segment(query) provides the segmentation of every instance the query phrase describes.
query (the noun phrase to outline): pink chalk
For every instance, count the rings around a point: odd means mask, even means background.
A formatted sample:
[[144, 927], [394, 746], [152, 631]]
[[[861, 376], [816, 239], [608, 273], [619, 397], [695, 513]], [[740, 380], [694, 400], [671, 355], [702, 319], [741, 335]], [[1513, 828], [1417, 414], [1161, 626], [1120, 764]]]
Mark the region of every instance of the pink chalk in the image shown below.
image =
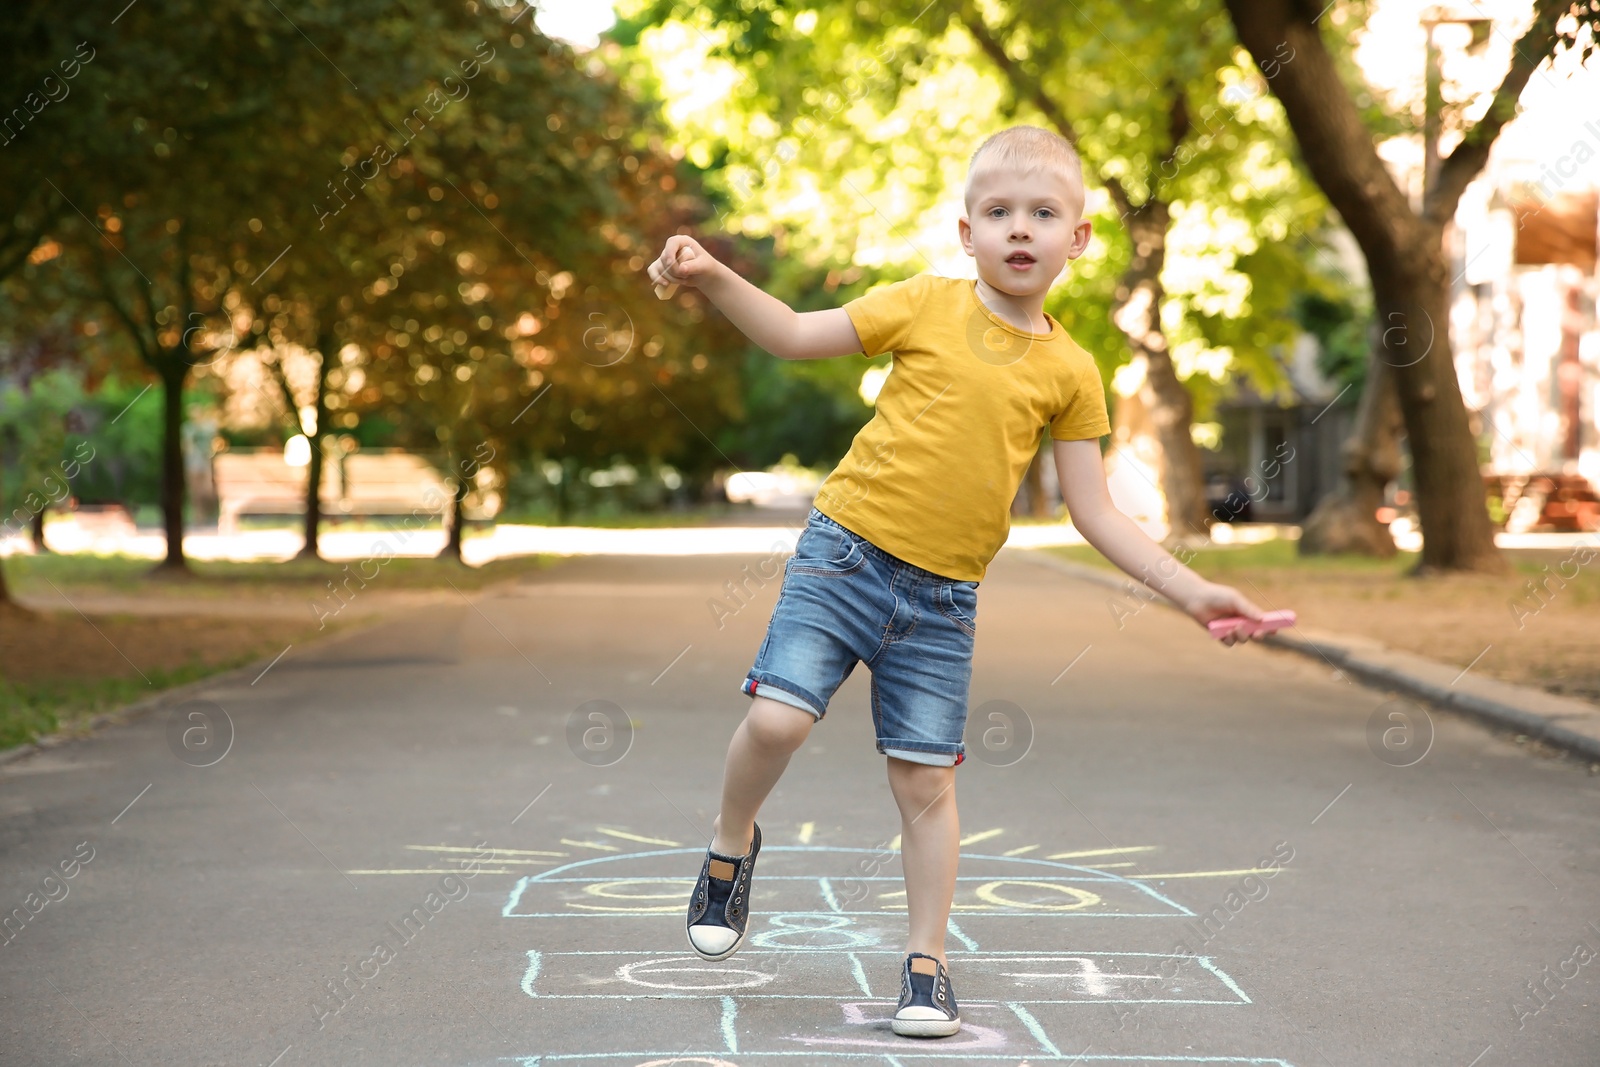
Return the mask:
[[1296, 615], [1292, 610], [1276, 610], [1265, 613], [1259, 623], [1242, 616], [1233, 616], [1212, 620], [1206, 625], [1214, 638], [1221, 639], [1231, 634], [1241, 637], [1251, 635], [1271, 633], [1295, 625]]

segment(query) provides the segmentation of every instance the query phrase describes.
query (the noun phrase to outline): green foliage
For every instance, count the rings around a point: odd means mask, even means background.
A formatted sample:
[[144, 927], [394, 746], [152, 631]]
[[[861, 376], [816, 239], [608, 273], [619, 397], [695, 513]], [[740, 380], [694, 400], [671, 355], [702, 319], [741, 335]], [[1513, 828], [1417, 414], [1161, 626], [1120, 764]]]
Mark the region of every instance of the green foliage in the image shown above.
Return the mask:
[[1343, 296], [1307, 291], [1296, 295], [1295, 317], [1301, 328], [1315, 337], [1319, 344], [1317, 365], [1320, 373], [1342, 389], [1349, 387], [1352, 395], [1358, 395], [1365, 378], [1369, 355], [1370, 312], [1360, 311], [1353, 301]]
[[[647, 92], [625, 84], [600, 53], [581, 55], [541, 34], [521, 9], [452, 0], [397, 8], [372, 0], [299, 0], [278, 10], [239, 0], [201, 6], [182, 0], [174, 7], [133, 6], [109, 32], [98, 14], [51, 22], [44, 4], [27, 4], [2, 52], [23, 88], [45, 68], [39, 59], [88, 33], [99, 50], [71, 98], [50, 108], [0, 159], [0, 173], [15, 179], [0, 198], [0, 278], [5, 274], [8, 233], [34, 259], [12, 276], [2, 325], [19, 331], [33, 308], [64, 315], [123, 371], [138, 360], [175, 388], [188, 379], [224, 400], [230, 366], [297, 348], [318, 356], [329, 382], [320, 430], [347, 433], [364, 445], [401, 445], [438, 457], [448, 477], [503, 479], [514, 465], [542, 455], [600, 468], [620, 456], [644, 464], [670, 462], [701, 478], [725, 462], [716, 444], [740, 416], [742, 339], [691, 291], [668, 303], [654, 300], [641, 267], [668, 234], [707, 215], [696, 171], [669, 147]], [[273, 387], [230, 401], [265, 413], [269, 430], [225, 435], [239, 442], [277, 444], [286, 406]], [[63, 154], [84, 162], [66, 178], [57, 173]]]
[[[745, 356], [744, 379], [745, 419], [726, 433], [728, 452], [748, 469], [761, 469], [775, 464], [787, 454], [804, 466], [832, 466], [847, 450], [855, 434], [871, 416], [872, 410], [858, 395], [860, 374], [869, 365], [887, 363], [887, 356], [869, 362], [858, 356], [835, 361], [817, 361], [811, 365], [775, 360], [768, 353], [756, 351]], [[834, 375], [831, 380], [816, 372], [825, 370], [845, 370], [846, 375]], [[848, 384], [848, 394], [839, 386]]]
[[726, 199], [728, 228], [773, 236], [780, 259], [771, 290], [792, 300], [802, 293], [788, 283], [821, 269], [866, 265], [902, 276], [929, 269], [952, 275], [969, 269], [953, 238], [968, 155], [984, 136], [1007, 124], [1070, 125], [1085, 163], [1095, 237], [1086, 256], [1071, 264], [1046, 305], [1109, 372], [1128, 359], [1128, 344], [1109, 318], [1116, 290], [1133, 257], [1123, 218], [1154, 197], [1171, 206], [1163, 327], [1202, 414], [1239, 373], [1268, 394], [1287, 387], [1277, 353], [1294, 337], [1291, 294], [1309, 284], [1306, 267], [1327, 219], [1325, 202], [1293, 165], [1286, 121], [1236, 46], [1222, 6], [1198, 0], [1163, 9], [1162, 19], [1112, 2], [1063, 7], [1047, 0], [928, 6], [915, 0], [827, 0], [781, 5], [762, 0], [720, 0], [704, 4], [642, 0], [624, 7], [621, 31], [638, 65], [649, 64], [676, 119], [688, 159], [712, 169], [707, 182]]
[[[159, 502], [161, 419], [159, 398], [150, 387], [109, 379], [87, 392], [77, 369], [68, 367], [35, 377], [26, 390], [14, 383], [0, 388], [0, 486], [13, 527], [21, 525], [16, 509], [30, 514], [74, 500], [84, 504], [122, 503], [130, 506], [151, 505]], [[185, 400], [192, 407], [203, 398], [192, 392]]]
[[67, 433], [67, 416], [81, 398], [81, 384], [71, 369], [59, 368], [35, 376], [25, 384], [0, 381], [0, 500], [9, 504], [6, 515], [0, 516], [0, 529], [9, 532], [27, 528], [32, 518], [66, 499], [70, 488], [61, 466]]
[[[130, 507], [159, 504], [162, 412], [159, 396], [152, 387], [109, 379], [79, 402], [73, 433], [68, 436], [63, 455], [79, 459], [79, 473], [72, 480], [72, 495], [82, 504], [122, 503]], [[201, 398], [191, 392], [186, 398], [186, 406], [191, 407]]]

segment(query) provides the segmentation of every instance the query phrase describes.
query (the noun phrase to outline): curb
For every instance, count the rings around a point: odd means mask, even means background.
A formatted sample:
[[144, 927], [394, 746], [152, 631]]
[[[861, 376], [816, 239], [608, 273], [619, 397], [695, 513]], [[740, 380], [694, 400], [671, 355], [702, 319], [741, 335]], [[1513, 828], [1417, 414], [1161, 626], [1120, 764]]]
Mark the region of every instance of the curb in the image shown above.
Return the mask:
[[[1560, 697], [1532, 687], [1496, 682], [1494, 687], [1505, 692], [1501, 699], [1433, 682], [1403, 668], [1345, 646], [1337, 636], [1322, 635], [1315, 639], [1286, 637], [1278, 633], [1263, 643], [1333, 664], [1338, 669], [1368, 685], [1401, 693], [1487, 724], [1540, 740], [1591, 763], [1600, 763], [1600, 737], [1571, 728], [1581, 724], [1600, 734], [1600, 708], [1569, 698]], [[1569, 710], [1552, 713], [1532, 710], [1527, 705], [1547, 705], [1557, 701], [1574, 706]], [[1454, 669], [1417, 657], [1411, 657], [1443, 672]], [[1386, 650], [1385, 659], [1394, 655]]]
[[[108, 725], [120, 725], [134, 718], [181, 703], [203, 689], [250, 679], [258, 680], [267, 667], [278, 661], [274, 658], [264, 656], [242, 666], [219, 672], [152, 695], [125, 706], [102, 712], [24, 744], [0, 751], [0, 768], [26, 756], [49, 750], [82, 738]], [[374, 614], [367, 619], [356, 622], [346, 631], [315, 643], [319, 649], [334, 646], [367, 630], [390, 621], [393, 617]], [[508, 579], [472, 591], [472, 595], [481, 596], [515, 584], [520, 579]]]
[[[1466, 671], [1390, 648], [1370, 639], [1322, 632], [1298, 637], [1279, 632], [1261, 639], [1262, 646], [1293, 653], [1322, 662], [1372, 688], [1395, 692], [1495, 727], [1531, 737], [1591, 763], [1600, 763], [1600, 707], [1572, 698], [1559, 696], [1531, 687], [1476, 676], [1457, 688]], [[1138, 588], [1143, 596], [1150, 596], [1130, 578], [1056, 557], [1042, 550], [1028, 550], [1028, 557], [1039, 564], [1080, 579], [1123, 592]], [[1155, 603], [1178, 612], [1171, 602], [1156, 594]]]

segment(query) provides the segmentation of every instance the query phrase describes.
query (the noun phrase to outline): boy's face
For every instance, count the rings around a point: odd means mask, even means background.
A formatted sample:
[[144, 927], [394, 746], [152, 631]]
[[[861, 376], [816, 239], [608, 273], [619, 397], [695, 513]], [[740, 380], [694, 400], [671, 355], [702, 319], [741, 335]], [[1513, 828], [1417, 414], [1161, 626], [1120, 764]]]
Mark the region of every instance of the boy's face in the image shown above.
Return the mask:
[[1080, 180], [1051, 168], [1040, 167], [1024, 172], [1000, 168], [983, 169], [972, 181], [968, 206], [970, 214], [959, 219], [960, 235], [965, 252], [975, 258], [979, 276], [993, 288], [1018, 298], [1044, 293], [1053, 285], [1068, 261], [1083, 254], [1090, 236], [1090, 223], [1081, 218], [1085, 194]]

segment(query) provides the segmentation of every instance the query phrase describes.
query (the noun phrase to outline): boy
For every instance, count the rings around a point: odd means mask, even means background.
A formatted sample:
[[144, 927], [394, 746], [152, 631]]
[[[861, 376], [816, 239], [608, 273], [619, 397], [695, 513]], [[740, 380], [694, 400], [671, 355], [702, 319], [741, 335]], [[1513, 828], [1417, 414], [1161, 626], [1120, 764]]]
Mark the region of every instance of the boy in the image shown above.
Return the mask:
[[756, 812], [856, 661], [872, 670], [872, 716], [900, 814], [909, 929], [895, 1033], [945, 1037], [960, 1030], [960, 1016], [946, 966], [944, 941], [956, 878], [959, 834], [953, 768], [961, 762], [979, 583], [1008, 534], [1010, 505], [1044, 428], [1049, 427], [1064, 500], [1079, 533], [1119, 567], [1170, 598], [1200, 623], [1236, 614], [1259, 620], [1263, 612], [1233, 589], [1203, 580], [1147, 537], [1109, 502], [1098, 439], [1110, 430], [1097, 365], [1042, 308], [1046, 294], [1068, 261], [1082, 255], [1090, 237], [1079, 161], [1069, 142], [1043, 129], [1018, 125], [989, 137], [972, 156], [959, 231], [964, 250], [977, 261], [977, 281], [923, 275], [877, 289], [836, 309], [799, 314], [721, 265], [690, 237], [673, 236], [647, 272], [656, 285], [694, 284], [755, 343], [782, 359], [809, 359], [894, 352], [893, 367], [877, 398], [875, 414], [821, 488], [786, 573], [764, 643], [741, 689], [754, 698], [728, 749], [719, 817], [687, 914], [689, 944], [703, 959], [724, 960], [741, 946], [748, 929], [753, 870], [761, 842]]

